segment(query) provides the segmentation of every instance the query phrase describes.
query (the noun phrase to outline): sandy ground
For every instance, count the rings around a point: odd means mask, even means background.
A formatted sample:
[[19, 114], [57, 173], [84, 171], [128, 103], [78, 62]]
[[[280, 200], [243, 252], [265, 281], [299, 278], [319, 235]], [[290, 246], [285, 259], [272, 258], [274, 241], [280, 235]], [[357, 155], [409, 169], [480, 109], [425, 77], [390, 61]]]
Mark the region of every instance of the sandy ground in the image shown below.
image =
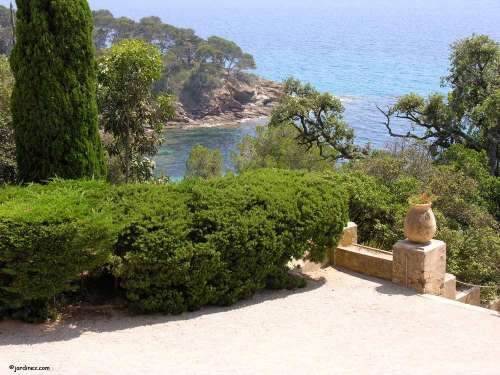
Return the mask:
[[[117, 312], [103, 315], [75, 318], [50, 326], [34, 326], [10, 322], [0, 323], [0, 374], [13, 374], [8, 366], [51, 366], [50, 373], [67, 374], [299, 374], [500, 374], [500, 315], [492, 311], [460, 304], [437, 297], [420, 296], [390, 283], [328, 268], [311, 274], [319, 280], [309, 283], [308, 288], [295, 292], [264, 292], [231, 308], [212, 308], [179, 316], [129, 316]], [[48, 373], [43, 371], [15, 373]]]

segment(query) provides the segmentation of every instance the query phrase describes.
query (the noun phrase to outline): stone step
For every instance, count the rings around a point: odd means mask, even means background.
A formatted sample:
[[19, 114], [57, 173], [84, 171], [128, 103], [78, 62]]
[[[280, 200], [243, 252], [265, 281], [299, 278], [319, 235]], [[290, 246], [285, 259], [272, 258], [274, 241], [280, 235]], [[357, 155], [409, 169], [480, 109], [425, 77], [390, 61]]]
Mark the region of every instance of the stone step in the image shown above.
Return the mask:
[[456, 288], [456, 277], [452, 274], [446, 273], [445, 276], [444, 282], [443, 297], [453, 300], [456, 300], [457, 291]]
[[472, 305], [480, 306], [481, 303], [480, 298], [480, 288], [478, 287], [473, 287], [463, 290], [457, 291], [456, 296], [456, 301]]

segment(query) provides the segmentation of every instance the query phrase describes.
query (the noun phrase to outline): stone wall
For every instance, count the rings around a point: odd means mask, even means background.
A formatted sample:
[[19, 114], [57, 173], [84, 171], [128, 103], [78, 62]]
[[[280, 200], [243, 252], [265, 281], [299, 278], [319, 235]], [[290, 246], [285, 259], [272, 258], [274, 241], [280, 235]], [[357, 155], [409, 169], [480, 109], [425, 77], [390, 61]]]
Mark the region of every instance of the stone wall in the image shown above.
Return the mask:
[[358, 245], [352, 245], [350, 246], [340, 246], [336, 249], [334, 257], [334, 264], [337, 266], [370, 276], [377, 277], [388, 280], [392, 280], [392, 255], [391, 253]]
[[343, 236], [337, 248], [328, 252], [327, 261], [321, 265], [332, 264], [358, 273], [391, 281], [395, 283], [415, 290], [419, 293], [437, 295], [453, 300], [474, 305], [480, 305], [480, 288], [474, 288], [457, 292], [457, 281], [454, 275], [446, 273], [446, 245], [443, 241], [433, 240], [426, 244], [417, 244], [406, 240], [397, 242], [394, 246], [392, 253], [364, 246], [357, 244], [357, 224], [350, 222], [344, 230]]
[[457, 292], [456, 299], [457, 301], [468, 304], [473, 305], [480, 305], [481, 295], [481, 291], [479, 287], [473, 287], [468, 289], [462, 290]]

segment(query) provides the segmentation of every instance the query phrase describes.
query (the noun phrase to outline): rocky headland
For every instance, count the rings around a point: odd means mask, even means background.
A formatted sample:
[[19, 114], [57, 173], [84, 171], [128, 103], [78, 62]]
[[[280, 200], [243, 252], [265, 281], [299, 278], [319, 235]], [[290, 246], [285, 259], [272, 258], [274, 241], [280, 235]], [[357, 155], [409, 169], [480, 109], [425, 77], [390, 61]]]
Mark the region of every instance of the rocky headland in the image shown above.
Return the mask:
[[234, 79], [226, 80], [222, 86], [209, 94], [200, 104], [194, 105], [186, 105], [179, 101], [176, 104], [176, 117], [168, 123], [168, 127], [175, 128], [216, 127], [233, 126], [247, 120], [261, 118], [270, 116], [273, 108], [279, 101], [282, 94], [282, 84], [259, 77], [255, 77], [251, 82], [246, 82]]

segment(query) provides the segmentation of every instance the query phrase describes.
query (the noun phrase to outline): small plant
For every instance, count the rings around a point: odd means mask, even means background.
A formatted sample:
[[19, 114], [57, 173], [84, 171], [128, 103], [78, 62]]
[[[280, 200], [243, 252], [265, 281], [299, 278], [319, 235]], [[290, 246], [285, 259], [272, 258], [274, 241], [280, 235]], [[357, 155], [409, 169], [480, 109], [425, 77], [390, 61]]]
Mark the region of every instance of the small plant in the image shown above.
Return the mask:
[[416, 205], [428, 204], [432, 204], [436, 199], [437, 197], [430, 193], [426, 192], [423, 193], [419, 195], [415, 195], [409, 198], [409, 204], [413, 206]]

